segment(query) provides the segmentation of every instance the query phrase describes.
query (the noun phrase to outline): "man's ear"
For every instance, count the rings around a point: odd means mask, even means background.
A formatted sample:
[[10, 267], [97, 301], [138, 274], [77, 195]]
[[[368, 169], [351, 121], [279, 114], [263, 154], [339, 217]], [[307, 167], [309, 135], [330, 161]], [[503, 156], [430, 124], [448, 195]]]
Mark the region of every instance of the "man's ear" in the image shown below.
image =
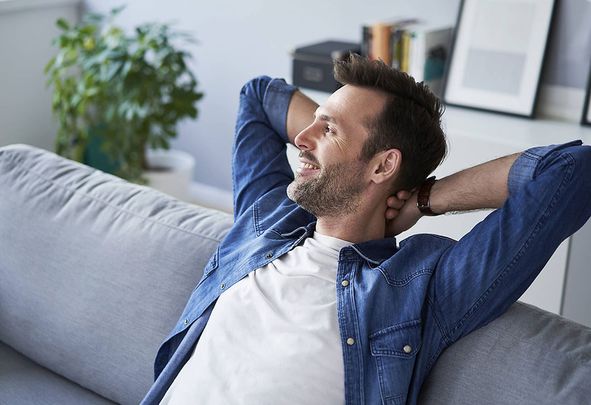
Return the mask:
[[402, 153], [397, 149], [390, 149], [377, 153], [371, 160], [370, 166], [372, 170], [370, 177], [371, 181], [377, 184], [381, 184], [385, 182], [391, 183], [393, 179], [399, 172], [402, 161]]

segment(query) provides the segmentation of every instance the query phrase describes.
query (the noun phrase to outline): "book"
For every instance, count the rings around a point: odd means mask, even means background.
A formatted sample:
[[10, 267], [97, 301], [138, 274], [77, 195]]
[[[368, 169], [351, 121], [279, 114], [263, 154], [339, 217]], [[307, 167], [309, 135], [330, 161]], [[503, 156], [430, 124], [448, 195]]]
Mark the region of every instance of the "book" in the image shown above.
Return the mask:
[[404, 18], [400, 17], [384, 21], [362, 25], [361, 42], [361, 55], [373, 60], [381, 59], [390, 66], [393, 60], [392, 47], [392, 33], [402, 26], [418, 22], [418, 20], [413, 18]]
[[382, 60], [386, 65], [391, 65], [392, 57], [391, 39], [392, 25], [383, 23], [378, 23], [371, 26], [372, 39], [370, 53], [371, 59], [378, 60]]
[[392, 61], [391, 66], [397, 69], [401, 68], [402, 55], [403, 51], [402, 46], [402, 37], [405, 29], [399, 28], [395, 28], [392, 32], [391, 37], [392, 57]]
[[431, 81], [439, 79], [443, 76], [443, 70], [447, 56], [450, 50], [452, 38], [452, 28], [448, 26], [443, 27], [439, 26], [418, 25], [407, 27], [411, 41], [409, 53], [410, 60], [408, 73], [418, 81]]
[[436, 94], [440, 94], [442, 81], [445, 71], [445, 65], [450, 51], [452, 38], [452, 26], [438, 26], [420, 23], [405, 26], [401, 35], [401, 59], [399, 62], [399, 69], [406, 72], [410, 75], [418, 82], [425, 82]]
[[371, 41], [372, 39], [371, 26], [367, 25], [363, 25], [362, 27], [362, 31], [361, 50], [361, 55], [370, 58], [368, 59], [372, 59], [371, 50]]
[[409, 73], [410, 67], [410, 57], [411, 43], [412, 37], [410, 32], [405, 29], [403, 29], [400, 35], [401, 36], [400, 45], [400, 53], [399, 70]]

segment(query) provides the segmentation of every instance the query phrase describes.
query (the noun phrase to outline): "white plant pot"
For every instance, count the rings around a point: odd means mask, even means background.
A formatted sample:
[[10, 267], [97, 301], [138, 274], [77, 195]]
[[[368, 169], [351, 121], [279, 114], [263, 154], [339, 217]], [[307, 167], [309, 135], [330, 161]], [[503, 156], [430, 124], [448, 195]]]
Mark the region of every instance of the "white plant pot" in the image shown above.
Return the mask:
[[149, 169], [144, 172], [144, 176], [149, 180], [147, 185], [181, 200], [188, 201], [189, 195], [189, 188], [191, 184], [195, 161], [194, 157], [185, 152], [177, 150], [148, 150], [146, 153], [146, 158]]

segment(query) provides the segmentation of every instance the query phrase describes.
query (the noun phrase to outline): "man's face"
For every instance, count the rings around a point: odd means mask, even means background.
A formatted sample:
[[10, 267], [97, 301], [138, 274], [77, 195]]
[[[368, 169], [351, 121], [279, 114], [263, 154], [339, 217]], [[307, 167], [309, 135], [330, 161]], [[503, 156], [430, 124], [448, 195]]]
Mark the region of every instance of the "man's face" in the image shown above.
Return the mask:
[[363, 192], [367, 186], [368, 164], [359, 159], [362, 147], [369, 135], [367, 127], [367, 123], [383, 110], [385, 99], [385, 95], [375, 90], [355, 86], [345, 85], [330, 96], [325, 105], [317, 109], [313, 123], [296, 136], [295, 142], [300, 151], [300, 165], [296, 172], [296, 178], [287, 188], [288, 197], [317, 217], [346, 215], [354, 212], [360, 204]]

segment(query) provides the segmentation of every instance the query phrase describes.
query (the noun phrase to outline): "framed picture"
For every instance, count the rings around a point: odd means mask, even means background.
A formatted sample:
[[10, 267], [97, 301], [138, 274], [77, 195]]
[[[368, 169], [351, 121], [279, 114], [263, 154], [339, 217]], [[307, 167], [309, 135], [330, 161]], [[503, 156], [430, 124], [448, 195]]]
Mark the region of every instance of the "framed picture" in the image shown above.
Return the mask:
[[555, 0], [462, 0], [449, 61], [444, 91], [444, 100], [446, 104], [533, 118], [538, 91], [541, 72], [554, 11]]
[[581, 124], [584, 125], [591, 126], [591, 65], [590, 68], [587, 83], [587, 88], [581, 120]]

